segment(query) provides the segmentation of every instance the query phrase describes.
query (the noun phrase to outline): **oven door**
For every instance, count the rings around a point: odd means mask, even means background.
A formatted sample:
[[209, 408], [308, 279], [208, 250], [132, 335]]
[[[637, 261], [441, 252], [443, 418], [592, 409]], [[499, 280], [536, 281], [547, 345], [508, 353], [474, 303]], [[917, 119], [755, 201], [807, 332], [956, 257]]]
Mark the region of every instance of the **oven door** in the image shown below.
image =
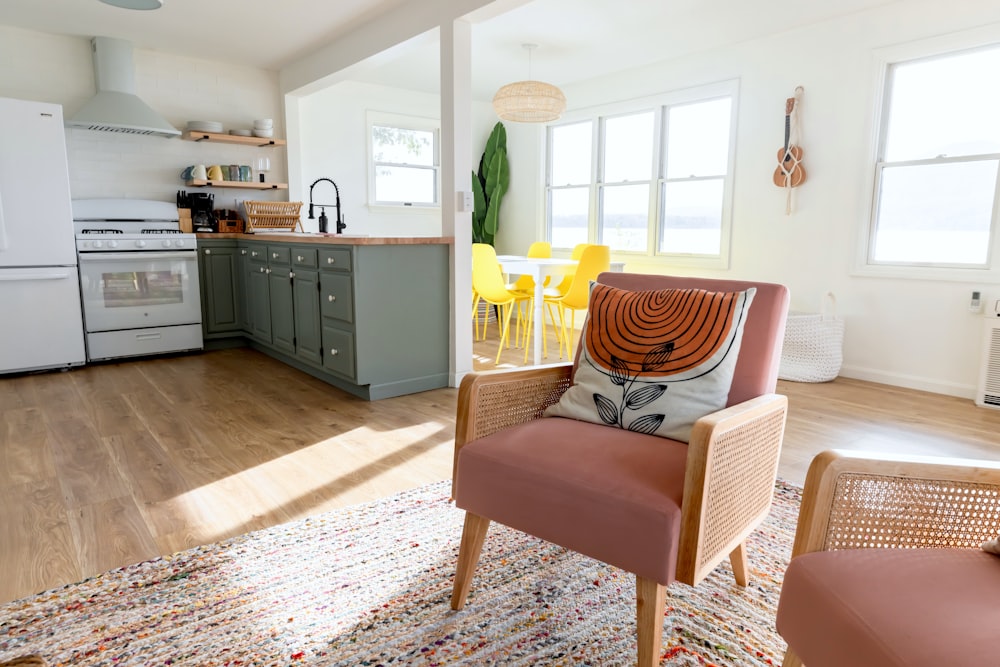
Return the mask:
[[138, 252], [79, 252], [79, 266], [85, 327], [88, 333], [164, 326], [201, 324], [201, 313], [196, 250], [171, 252], [148, 251]]

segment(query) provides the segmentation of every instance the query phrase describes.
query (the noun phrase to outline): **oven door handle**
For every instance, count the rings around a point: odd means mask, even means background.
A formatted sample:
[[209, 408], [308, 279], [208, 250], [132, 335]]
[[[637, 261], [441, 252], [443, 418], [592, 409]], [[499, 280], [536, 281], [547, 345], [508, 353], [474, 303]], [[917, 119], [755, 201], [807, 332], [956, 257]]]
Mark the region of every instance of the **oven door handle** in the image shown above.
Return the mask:
[[197, 256], [197, 251], [193, 250], [171, 252], [149, 251], [124, 251], [103, 253], [85, 252], [79, 253], [79, 259], [81, 263], [88, 261], [111, 261], [134, 262], [143, 258], [155, 260], [162, 259], [167, 259], [196, 260]]

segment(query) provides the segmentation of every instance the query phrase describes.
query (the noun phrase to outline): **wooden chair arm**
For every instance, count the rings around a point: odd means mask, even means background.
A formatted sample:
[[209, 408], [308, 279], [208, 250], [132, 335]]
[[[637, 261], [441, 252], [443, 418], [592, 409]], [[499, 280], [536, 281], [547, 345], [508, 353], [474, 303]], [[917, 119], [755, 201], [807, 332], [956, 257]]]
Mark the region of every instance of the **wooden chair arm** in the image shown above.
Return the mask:
[[509, 426], [540, 418], [545, 408], [557, 402], [561, 396], [571, 384], [572, 362], [562, 363], [528, 368], [471, 373], [463, 377], [458, 394], [452, 492], [453, 497], [459, 451], [466, 443], [486, 436]]
[[979, 548], [982, 543], [1000, 535], [1000, 461], [911, 456], [829, 450], [820, 453], [813, 459], [806, 478], [792, 555], [822, 550], [869, 548], [912, 548], [916, 547]]
[[727, 558], [767, 516], [771, 506], [787, 411], [787, 397], [775, 394], [765, 394], [698, 419], [693, 428], [687, 458], [676, 580], [693, 586], [707, 576], [722, 560]]

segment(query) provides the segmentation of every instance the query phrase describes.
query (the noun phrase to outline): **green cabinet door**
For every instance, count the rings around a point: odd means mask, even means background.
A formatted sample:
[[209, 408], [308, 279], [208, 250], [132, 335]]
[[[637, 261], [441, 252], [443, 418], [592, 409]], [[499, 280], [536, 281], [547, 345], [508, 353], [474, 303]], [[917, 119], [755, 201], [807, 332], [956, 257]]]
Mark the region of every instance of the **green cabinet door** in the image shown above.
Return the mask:
[[294, 272], [293, 285], [294, 309], [295, 351], [296, 356], [304, 361], [318, 365], [322, 363], [321, 317], [319, 295], [319, 272], [315, 270], [296, 268]]
[[249, 284], [249, 274], [251, 270], [250, 251], [247, 247], [239, 247], [237, 261], [238, 278], [237, 283], [237, 307], [239, 318], [239, 329], [247, 335], [252, 335], [252, 313]]
[[247, 277], [248, 300], [250, 305], [251, 335], [257, 341], [268, 344], [272, 343], [272, 338], [268, 270], [265, 264], [251, 262]]
[[270, 267], [268, 276], [270, 293], [271, 342], [274, 347], [289, 354], [295, 354], [295, 336], [294, 303], [292, 291], [292, 271], [288, 266]]
[[202, 318], [203, 334], [207, 337], [217, 337], [221, 334], [232, 334], [240, 331], [238, 298], [239, 299], [237, 255], [237, 248], [230, 244], [199, 243], [199, 278], [202, 303]]

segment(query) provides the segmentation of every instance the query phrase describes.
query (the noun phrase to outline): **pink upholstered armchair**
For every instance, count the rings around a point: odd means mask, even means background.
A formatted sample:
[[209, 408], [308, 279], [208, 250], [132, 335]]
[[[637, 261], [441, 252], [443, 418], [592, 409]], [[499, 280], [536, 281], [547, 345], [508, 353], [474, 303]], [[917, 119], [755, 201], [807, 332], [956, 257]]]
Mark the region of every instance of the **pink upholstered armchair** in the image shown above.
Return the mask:
[[979, 546], [1000, 534], [1000, 466], [999, 462], [828, 451], [815, 456], [807, 475], [791, 561], [784, 578], [776, 620], [777, 630], [789, 644], [783, 667], [831, 667], [968, 667], [1000, 664], [1000, 556], [984, 552]]
[[463, 379], [459, 393], [453, 487], [456, 506], [467, 511], [452, 598], [453, 609], [464, 607], [489, 526], [494, 520], [636, 574], [638, 661], [643, 667], [657, 664], [661, 653], [666, 587], [676, 580], [695, 585], [728, 557], [737, 583], [747, 585], [746, 538], [766, 516], [770, 508], [787, 407], [787, 399], [774, 393], [789, 294], [784, 285], [652, 275], [603, 273], [598, 282], [626, 290], [699, 289], [720, 292], [757, 288], [747, 318], [726, 408], [697, 420], [687, 443], [573, 419], [541, 416], [571, 384], [573, 364], [471, 374]]

